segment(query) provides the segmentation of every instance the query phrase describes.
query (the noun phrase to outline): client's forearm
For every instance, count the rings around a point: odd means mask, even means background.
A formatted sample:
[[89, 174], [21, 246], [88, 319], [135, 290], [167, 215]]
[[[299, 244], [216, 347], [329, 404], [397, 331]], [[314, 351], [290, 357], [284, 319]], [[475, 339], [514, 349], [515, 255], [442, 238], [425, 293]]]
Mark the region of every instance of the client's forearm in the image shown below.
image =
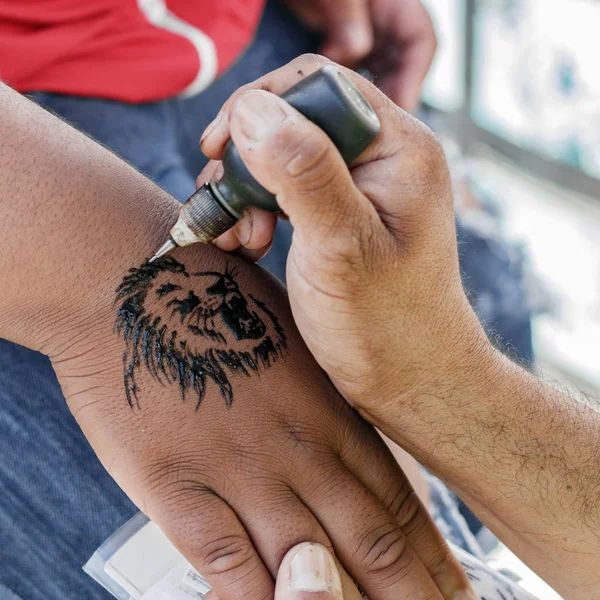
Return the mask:
[[[3, 292], [0, 296], [0, 335], [31, 347], [51, 352], [62, 342], [53, 336], [64, 320], [79, 314], [81, 307], [101, 304], [85, 301], [101, 289], [93, 282], [105, 282], [104, 291], [110, 292], [116, 274], [124, 271], [147, 256], [163, 239], [177, 209], [177, 203], [135, 170], [93, 141], [0, 83], [0, 213], [0, 236], [3, 242], [0, 263]], [[113, 298], [106, 298], [104, 305], [110, 311]]]
[[472, 357], [472, 364], [461, 371], [460, 366], [438, 394], [424, 393], [407, 404], [406, 400], [399, 406], [394, 431], [385, 430], [392, 438], [404, 440], [404, 446], [452, 486], [477, 513], [505, 542], [568, 598], [589, 598], [598, 594], [600, 587], [597, 569], [600, 559], [600, 504], [597, 499], [600, 482], [600, 414], [593, 407], [542, 382], [495, 351], [484, 350]]

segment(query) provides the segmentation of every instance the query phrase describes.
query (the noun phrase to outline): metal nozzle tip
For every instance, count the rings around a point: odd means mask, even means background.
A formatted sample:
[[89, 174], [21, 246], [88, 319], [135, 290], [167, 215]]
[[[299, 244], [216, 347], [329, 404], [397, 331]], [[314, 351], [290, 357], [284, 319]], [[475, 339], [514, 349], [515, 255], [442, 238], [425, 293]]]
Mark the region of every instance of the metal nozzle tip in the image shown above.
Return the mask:
[[149, 260], [148, 262], [151, 263], [163, 256], [167, 254], [177, 247], [177, 245], [170, 237]]

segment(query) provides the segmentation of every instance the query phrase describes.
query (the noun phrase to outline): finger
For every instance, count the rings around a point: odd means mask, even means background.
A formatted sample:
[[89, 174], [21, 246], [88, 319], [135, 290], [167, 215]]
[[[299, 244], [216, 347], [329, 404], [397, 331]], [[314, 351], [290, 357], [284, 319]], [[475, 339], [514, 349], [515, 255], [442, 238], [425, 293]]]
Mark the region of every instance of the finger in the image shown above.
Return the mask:
[[415, 40], [405, 48], [397, 65], [392, 72], [382, 75], [378, 81], [378, 87], [404, 109], [410, 112], [414, 111], [419, 105], [422, 86], [434, 56], [437, 44], [435, 36], [431, 37], [426, 35]]
[[231, 135], [245, 164], [259, 183], [276, 195], [279, 204], [289, 217], [295, 229], [295, 235], [300, 234], [315, 243], [331, 242], [332, 231], [339, 240], [344, 231], [351, 233], [352, 241], [359, 229], [368, 225], [369, 217], [373, 218], [373, 206], [356, 189], [347, 167], [336, 148], [324, 132], [279, 97], [267, 92], [255, 90], [248, 92], [239, 98], [230, 119]]
[[277, 214], [259, 209], [255, 207], [248, 207], [244, 212], [243, 217], [229, 230], [214, 240], [213, 244], [222, 250], [227, 251], [232, 251], [237, 249], [241, 246], [250, 250], [263, 250], [267, 251], [274, 234], [277, 222]]
[[442, 596], [422, 563], [416, 555], [399, 525], [378, 499], [350, 472], [332, 465], [318, 473], [312, 473], [309, 481], [304, 481], [297, 491], [302, 501], [314, 514], [325, 530], [332, 542], [338, 557], [371, 600], [395, 600], [399, 598], [413, 599], [424, 598], [441, 600]]
[[273, 596], [274, 586], [271, 576], [254, 547], [244, 528], [231, 508], [211, 490], [198, 490], [196, 486], [182, 489], [178, 486], [170, 490], [162, 490], [160, 504], [154, 507], [150, 515], [184, 556], [207, 581], [221, 600], [236, 600], [247, 599], [262, 600]]
[[204, 168], [201, 172], [196, 179], [196, 187], [199, 188], [203, 185], [208, 182], [212, 179], [220, 179], [223, 173], [223, 169], [221, 161], [211, 160]]
[[323, 55], [341, 64], [352, 66], [367, 56], [373, 47], [373, 32], [369, 4], [366, 0], [348, 0], [344, 2], [333, 0], [320, 0], [319, 4], [323, 17], [326, 38], [321, 51]]
[[228, 99], [212, 121], [208, 124], [201, 136], [199, 142], [202, 152], [209, 158], [220, 158], [220, 156], [214, 156], [214, 152], [211, 151], [212, 145], [208, 141], [213, 140], [222, 139], [224, 135], [227, 140], [228, 124], [228, 112], [226, 109], [231, 98]]
[[[422, 84], [434, 57], [437, 43], [434, 27], [428, 12], [421, 0], [406, 0], [394, 5], [395, 10], [393, 14], [386, 15], [388, 23], [380, 23], [386, 31], [390, 32], [391, 42], [387, 43], [388, 48], [382, 45], [379, 60], [386, 61], [385, 55], [395, 55], [390, 69], [379, 69], [374, 65], [376, 72], [381, 75], [378, 81], [378, 86], [405, 110], [411, 111], [415, 109], [419, 102]], [[392, 50], [397, 47], [397, 53]]]
[[[327, 534], [310, 510], [301, 502], [293, 491], [287, 487], [279, 489], [250, 486], [246, 489], [252, 494], [245, 498], [242, 491], [235, 501], [235, 507], [246, 529], [256, 545], [261, 551], [261, 557], [274, 579], [287, 552], [294, 546], [302, 542], [318, 543], [332, 552], [332, 544]], [[345, 599], [360, 600], [360, 594], [347, 572], [338, 564]], [[251, 510], [245, 510], [244, 506], [250, 506]]]
[[234, 228], [232, 228], [227, 231], [216, 238], [210, 242], [216, 247], [225, 252], [232, 252], [240, 248], [241, 244], [237, 235]]
[[242, 246], [248, 249], [253, 250], [262, 249], [272, 240], [277, 223], [277, 214], [259, 209], [255, 207], [248, 207], [244, 212], [243, 217], [234, 227], [237, 236]]
[[[467, 594], [472, 591], [468, 578], [457, 559], [453, 555], [426, 508], [422, 503], [391, 453], [381, 451], [380, 443], [374, 430], [362, 422], [356, 421], [356, 430], [347, 432], [348, 438], [352, 443], [341, 444], [340, 459], [378, 499], [393, 517], [402, 530], [415, 553], [446, 600], [452, 600], [456, 598], [459, 591], [464, 591], [464, 598], [471, 598]], [[362, 440], [366, 443], [357, 444], [355, 440]]]
[[319, 544], [307, 543], [302, 543], [291, 549], [284, 558], [278, 572], [275, 591], [275, 600], [344, 600], [340, 576], [333, 557], [327, 549]]
[[[220, 159], [226, 144], [229, 139], [229, 120], [231, 110], [238, 98], [249, 90], [258, 89], [269, 91], [277, 95], [282, 94], [305, 77], [311, 74], [332, 61], [322, 56], [309, 54], [301, 56], [282, 67], [267, 74], [253, 82], [239, 88], [224, 104], [216, 119], [207, 128], [202, 138], [202, 150], [208, 158]], [[389, 106], [394, 110], [398, 109], [388, 97], [362, 76], [344, 67], [340, 67], [343, 71], [359, 88], [377, 113], [385, 106]], [[385, 131], [385, 127], [381, 128]]]
[[[439, 209], [442, 213], [440, 222], [446, 223], [445, 227], [453, 227], [453, 219], [447, 218], [453, 209], [448, 183], [449, 175], [443, 151], [438, 141], [427, 127], [400, 109], [382, 92], [364, 78], [340, 66], [343, 71], [357, 86], [374, 109], [381, 123], [381, 131], [378, 137], [353, 163], [351, 171], [356, 186], [373, 204], [384, 223], [399, 240], [404, 235], [418, 236], [421, 228], [415, 217], [421, 216], [425, 226], [430, 226], [431, 213]], [[327, 59], [313, 55], [304, 55], [278, 70], [268, 74], [236, 92], [225, 104], [221, 111], [228, 116], [220, 123], [226, 122], [227, 126], [219, 127], [215, 137], [208, 137], [203, 146], [205, 153], [215, 159], [220, 158], [224, 146], [229, 138], [229, 122], [238, 100], [250, 90], [267, 90], [275, 94], [281, 94], [301, 79], [328, 63]], [[403, 185], [402, 173], [410, 173], [410, 189]], [[390, 185], [396, 190], [397, 194], [389, 194]], [[249, 159], [246, 152], [243, 158], [247, 164]], [[402, 227], [407, 221], [411, 223], [411, 227]], [[423, 189], [425, 194], [411, 193]]]
[[236, 254], [252, 262], [257, 262], [263, 258], [270, 250], [272, 246], [272, 239], [269, 243], [262, 248], [253, 250], [241, 247], [236, 251]]
[[[217, 127], [210, 125], [207, 129], [212, 131], [204, 136], [202, 148], [204, 153], [212, 159], [220, 160], [227, 142], [230, 138], [230, 114], [240, 97], [252, 90], [264, 90], [276, 95], [282, 94], [305, 77], [332, 61], [318, 55], [303, 55], [284, 66], [238, 89], [224, 104], [219, 114]], [[353, 164], [355, 167], [385, 158], [397, 152], [404, 144], [409, 150], [415, 127], [404, 127], [406, 121], [411, 125], [417, 122], [397, 107], [387, 96], [365, 78], [350, 70], [343, 67], [339, 67], [353, 82], [359, 89], [373, 108], [381, 122], [381, 132], [377, 138]]]

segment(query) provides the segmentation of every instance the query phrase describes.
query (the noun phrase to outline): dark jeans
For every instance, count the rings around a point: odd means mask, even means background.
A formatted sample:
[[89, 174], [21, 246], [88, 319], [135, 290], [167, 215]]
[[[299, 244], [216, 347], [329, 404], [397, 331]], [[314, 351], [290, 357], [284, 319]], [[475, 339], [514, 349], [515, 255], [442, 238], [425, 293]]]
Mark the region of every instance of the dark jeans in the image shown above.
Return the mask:
[[[70, 413], [47, 357], [0, 339], [0, 600], [19, 598], [26, 600], [105, 599], [109, 596], [82, 571], [81, 567], [105, 538], [132, 516], [136, 509], [103, 469]], [[195, 177], [205, 162], [197, 146], [200, 134], [230, 94], [240, 86], [286, 63], [299, 54], [316, 50], [317, 40], [274, 5], [268, 5], [255, 42], [233, 68], [201, 95], [187, 100], [175, 99], [142, 105], [131, 105], [106, 100], [69, 97], [41, 92], [32, 95], [37, 102], [66, 119], [127, 160], [179, 200], [187, 198], [195, 189]], [[289, 223], [280, 223], [273, 250], [264, 264], [282, 279], [290, 234]]]

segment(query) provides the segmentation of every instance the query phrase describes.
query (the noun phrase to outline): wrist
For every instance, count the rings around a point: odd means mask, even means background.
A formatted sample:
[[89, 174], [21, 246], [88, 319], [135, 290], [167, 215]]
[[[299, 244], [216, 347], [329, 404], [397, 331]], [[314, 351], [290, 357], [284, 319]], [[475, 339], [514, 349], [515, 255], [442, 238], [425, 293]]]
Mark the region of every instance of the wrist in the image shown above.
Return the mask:
[[88, 344], [102, 344], [102, 339], [111, 340], [113, 336], [112, 327], [103, 325], [114, 321], [115, 275], [127, 271], [131, 266], [144, 260], [164, 241], [177, 214], [178, 204], [150, 181], [139, 176], [138, 185], [133, 186], [126, 180], [131, 177], [131, 170], [125, 164], [122, 173], [114, 173], [118, 181], [123, 174], [123, 185], [118, 186], [120, 193], [111, 194], [110, 186], [89, 198], [95, 206], [84, 212], [90, 216], [83, 222], [66, 214], [61, 226], [64, 244], [56, 243], [44, 253], [38, 253], [39, 274], [25, 282], [28, 289], [28, 305], [13, 322], [18, 331], [14, 341], [47, 354], [52, 360], [60, 360]]
[[3, 292], [0, 296], [0, 336], [48, 354], [55, 352], [88, 320], [93, 320], [97, 311], [110, 304], [114, 276], [150, 253], [162, 242], [177, 211], [177, 203], [155, 185], [107, 150], [10, 89], [0, 85], [0, 96], [3, 106], [0, 122], [3, 132], [0, 173], [6, 183], [0, 191], [0, 202], [3, 212], [0, 221], [0, 234], [6, 242], [0, 257], [0, 271], [3, 276]]
[[[458, 316], [458, 311], [433, 333], [431, 329], [422, 337], [434, 340], [421, 353], [412, 360], [388, 369], [391, 374], [387, 380], [381, 380], [379, 387], [373, 386], [355, 406], [362, 416], [423, 462], [427, 462], [431, 448], [437, 446], [443, 436], [459, 436], [469, 429], [471, 417], [477, 417], [481, 422], [493, 408], [487, 401], [493, 397], [493, 390], [502, 385], [506, 375], [508, 359], [492, 345], [470, 306]], [[390, 351], [390, 356], [407, 356], [406, 351]], [[399, 347], [406, 346], [406, 338], [399, 337], [397, 343]]]

